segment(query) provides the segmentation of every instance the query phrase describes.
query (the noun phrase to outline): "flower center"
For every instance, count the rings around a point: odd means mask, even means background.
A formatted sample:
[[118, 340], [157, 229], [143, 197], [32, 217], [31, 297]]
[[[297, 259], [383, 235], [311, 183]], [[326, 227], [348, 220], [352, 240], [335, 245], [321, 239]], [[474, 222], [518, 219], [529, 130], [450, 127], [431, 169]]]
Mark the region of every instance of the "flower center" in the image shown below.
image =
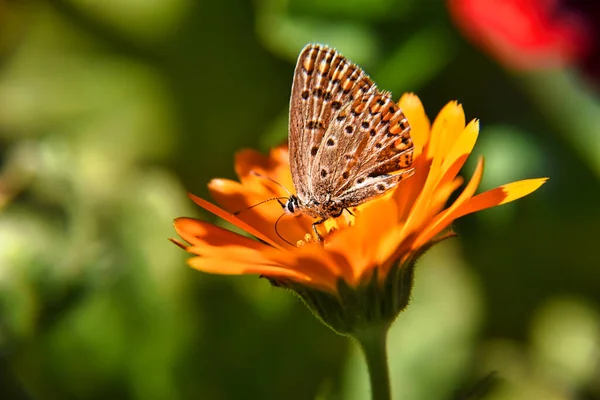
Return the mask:
[[304, 238], [296, 242], [296, 247], [301, 247], [310, 243], [319, 243], [323, 244], [328, 237], [336, 232], [347, 228], [353, 225], [356, 217], [360, 214], [358, 210], [354, 209], [350, 212], [347, 210], [343, 212], [340, 216], [334, 218], [330, 218], [320, 223], [315, 223], [313, 226], [313, 232], [305, 234]]

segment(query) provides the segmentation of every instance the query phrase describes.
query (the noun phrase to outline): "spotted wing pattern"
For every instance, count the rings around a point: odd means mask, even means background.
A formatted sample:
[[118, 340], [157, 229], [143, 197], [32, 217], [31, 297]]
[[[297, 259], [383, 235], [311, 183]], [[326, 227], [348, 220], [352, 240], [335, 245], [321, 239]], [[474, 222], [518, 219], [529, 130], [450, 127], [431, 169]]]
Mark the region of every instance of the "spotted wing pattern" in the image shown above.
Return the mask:
[[355, 100], [335, 114], [327, 129], [321, 148], [317, 153], [309, 175], [318, 177], [318, 181], [313, 183], [313, 193], [322, 195], [317, 201], [326, 201], [328, 196], [340, 202], [346, 207], [354, 207], [373, 197], [380, 195], [394, 187], [403, 179], [412, 174], [411, 164], [414, 146], [410, 134], [410, 126], [402, 111], [388, 93], [376, 91]]
[[294, 186], [300, 199], [305, 200], [313, 195], [313, 177], [309, 174], [316, 160], [316, 153], [322, 144], [325, 133], [334, 115], [353, 100], [375, 90], [375, 85], [367, 75], [357, 66], [353, 64], [332, 48], [316, 44], [306, 46], [300, 53], [295, 70], [290, 106], [289, 131], [289, 140], [290, 162]]
[[402, 179], [412, 174], [410, 167], [412, 163], [413, 145], [410, 135], [410, 126], [402, 111], [387, 92], [380, 92], [370, 78], [359, 68], [333, 49], [317, 44], [307, 46], [302, 50], [297, 63], [291, 97], [289, 139], [292, 176], [298, 197], [304, 205], [338, 203], [339, 207], [326, 210], [307, 210], [314, 216], [327, 216], [331, 210], [356, 206], [395, 187]]

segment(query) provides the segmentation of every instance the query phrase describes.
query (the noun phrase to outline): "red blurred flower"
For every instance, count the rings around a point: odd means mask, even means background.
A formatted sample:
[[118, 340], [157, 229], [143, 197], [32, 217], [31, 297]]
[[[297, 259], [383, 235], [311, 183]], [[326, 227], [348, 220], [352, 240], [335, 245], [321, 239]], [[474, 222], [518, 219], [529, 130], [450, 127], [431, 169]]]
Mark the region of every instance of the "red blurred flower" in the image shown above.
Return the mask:
[[596, 79], [600, 79], [600, 3], [595, 0], [448, 0], [448, 6], [455, 23], [467, 38], [490, 53], [501, 62], [510, 68], [522, 70], [529, 70], [577, 65]]

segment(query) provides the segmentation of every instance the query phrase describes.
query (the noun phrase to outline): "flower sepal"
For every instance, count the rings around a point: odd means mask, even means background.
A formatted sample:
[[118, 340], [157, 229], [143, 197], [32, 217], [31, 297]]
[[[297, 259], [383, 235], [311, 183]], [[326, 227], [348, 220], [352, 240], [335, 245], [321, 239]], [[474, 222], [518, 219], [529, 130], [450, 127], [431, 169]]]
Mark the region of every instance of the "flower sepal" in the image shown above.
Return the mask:
[[384, 278], [379, 278], [379, 268], [373, 269], [370, 277], [361, 280], [360, 284], [355, 289], [342, 279], [338, 279], [336, 293], [325, 291], [287, 279], [279, 279], [266, 277], [273, 286], [288, 289], [300, 298], [309, 309], [320, 321], [338, 334], [355, 338], [365, 332], [370, 331], [373, 326], [389, 326], [406, 307], [409, 303], [414, 281], [414, 271], [417, 260], [434, 245], [446, 239], [457, 236], [451, 229], [434, 238], [415, 252], [407, 259], [395, 262]]
[[365, 280], [356, 288], [350, 286], [342, 278], [337, 281], [337, 293], [327, 292], [288, 280], [269, 279], [274, 286], [283, 287], [290, 290], [301, 299], [304, 303], [320, 321], [340, 335], [351, 336], [374, 325], [390, 325], [402, 310], [408, 305], [413, 285], [413, 274], [415, 262], [411, 261], [401, 265], [399, 264], [391, 269], [383, 281], [378, 277], [378, 268], [374, 269], [371, 277]]

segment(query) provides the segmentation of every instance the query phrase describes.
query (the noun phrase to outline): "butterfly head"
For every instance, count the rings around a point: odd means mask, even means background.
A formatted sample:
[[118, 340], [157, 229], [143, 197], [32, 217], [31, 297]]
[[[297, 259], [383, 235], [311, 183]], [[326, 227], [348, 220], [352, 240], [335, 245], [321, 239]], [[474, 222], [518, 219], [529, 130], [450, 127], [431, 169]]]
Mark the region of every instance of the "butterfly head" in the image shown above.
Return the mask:
[[291, 195], [285, 204], [283, 204], [283, 208], [285, 213], [291, 215], [298, 215], [300, 212], [300, 206], [298, 197], [295, 195]]

